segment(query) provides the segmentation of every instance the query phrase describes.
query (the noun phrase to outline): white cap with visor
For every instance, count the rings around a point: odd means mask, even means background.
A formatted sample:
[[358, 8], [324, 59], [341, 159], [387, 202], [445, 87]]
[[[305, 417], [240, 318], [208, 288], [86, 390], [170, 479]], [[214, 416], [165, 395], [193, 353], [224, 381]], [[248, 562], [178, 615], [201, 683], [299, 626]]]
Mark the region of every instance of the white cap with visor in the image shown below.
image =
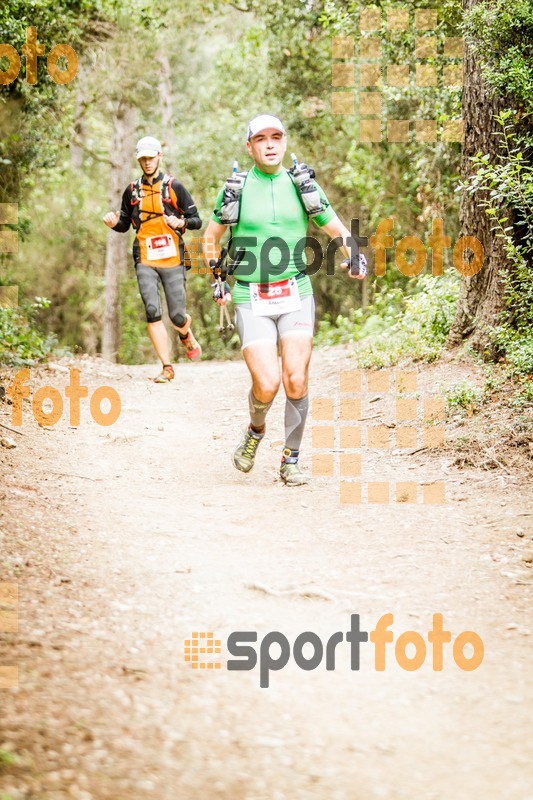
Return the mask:
[[153, 157], [162, 152], [162, 146], [157, 138], [149, 136], [141, 138], [137, 143], [136, 148], [136, 156], [137, 160], [142, 157]]
[[284, 126], [278, 118], [274, 116], [265, 114], [255, 117], [249, 124], [247, 138], [249, 140], [263, 130], [268, 129], [274, 129], [279, 131], [284, 134], [286, 133]]

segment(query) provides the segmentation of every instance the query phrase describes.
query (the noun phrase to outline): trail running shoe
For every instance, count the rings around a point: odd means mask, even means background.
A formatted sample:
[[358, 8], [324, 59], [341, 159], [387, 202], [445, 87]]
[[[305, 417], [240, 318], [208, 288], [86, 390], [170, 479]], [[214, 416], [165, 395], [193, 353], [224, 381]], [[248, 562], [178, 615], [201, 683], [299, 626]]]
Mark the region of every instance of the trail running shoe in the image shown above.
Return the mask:
[[154, 383], [167, 383], [173, 380], [175, 376], [174, 370], [172, 365], [164, 365], [161, 373], [155, 378], [153, 380]]
[[249, 427], [245, 432], [242, 439], [233, 455], [233, 463], [238, 470], [245, 473], [249, 472], [253, 467], [258, 446], [265, 434], [257, 434]]
[[285, 484], [289, 486], [295, 486], [308, 484], [310, 480], [308, 476], [301, 471], [298, 462], [290, 463], [282, 462], [280, 469], [280, 477]]
[[193, 333], [190, 327], [191, 323], [191, 316], [186, 314], [188, 329], [185, 339], [180, 336], [180, 340], [187, 352], [187, 358], [191, 361], [195, 362], [199, 360], [202, 354], [202, 348], [195, 338]]

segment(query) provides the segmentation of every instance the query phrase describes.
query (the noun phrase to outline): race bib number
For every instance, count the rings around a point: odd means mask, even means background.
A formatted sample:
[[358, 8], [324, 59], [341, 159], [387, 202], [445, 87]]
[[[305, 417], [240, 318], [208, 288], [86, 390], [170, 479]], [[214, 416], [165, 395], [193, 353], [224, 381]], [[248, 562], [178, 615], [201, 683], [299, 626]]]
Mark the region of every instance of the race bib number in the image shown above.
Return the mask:
[[147, 258], [149, 261], [169, 258], [177, 255], [176, 245], [171, 234], [164, 234], [157, 236], [149, 237], [146, 239], [147, 251]]
[[301, 301], [297, 281], [294, 277], [287, 280], [264, 284], [250, 283], [250, 295], [252, 310], [255, 316], [263, 316], [279, 314], [284, 314], [301, 309]]

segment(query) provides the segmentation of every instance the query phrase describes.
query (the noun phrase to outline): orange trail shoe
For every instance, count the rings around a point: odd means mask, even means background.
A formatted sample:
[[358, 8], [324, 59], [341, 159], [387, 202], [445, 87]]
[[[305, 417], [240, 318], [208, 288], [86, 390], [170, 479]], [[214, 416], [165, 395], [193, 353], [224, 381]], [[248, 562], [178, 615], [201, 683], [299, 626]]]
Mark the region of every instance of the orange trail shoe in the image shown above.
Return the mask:
[[187, 356], [190, 361], [196, 362], [201, 358], [202, 352], [202, 348], [195, 338], [190, 326], [191, 326], [191, 317], [187, 313], [187, 332], [185, 336], [180, 333], [180, 340], [187, 352]]
[[155, 378], [153, 380], [154, 383], [167, 383], [173, 380], [175, 376], [174, 370], [172, 365], [164, 365], [161, 373]]

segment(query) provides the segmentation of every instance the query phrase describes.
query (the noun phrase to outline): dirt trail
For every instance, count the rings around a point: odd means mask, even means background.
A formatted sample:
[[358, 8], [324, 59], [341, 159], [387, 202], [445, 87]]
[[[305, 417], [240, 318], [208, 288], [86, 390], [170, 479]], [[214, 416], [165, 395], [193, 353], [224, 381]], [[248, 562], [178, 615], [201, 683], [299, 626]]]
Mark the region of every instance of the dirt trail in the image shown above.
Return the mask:
[[[276, 480], [284, 401], [278, 398], [270, 414], [270, 427], [253, 472], [247, 477], [235, 472], [229, 456], [243, 428], [248, 380], [243, 362], [179, 365], [175, 383], [159, 387], [145, 380], [149, 367], [111, 367], [88, 360], [78, 364], [91, 392], [105, 382], [120, 391], [123, 407], [119, 421], [109, 429], [97, 426], [86, 412], [78, 429], [68, 429], [67, 413], [53, 430], [40, 429], [27, 415], [15, 450], [0, 450], [0, 581], [19, 583], [19, 633], [0, 636], [0, 664], [11, 663], [15, 651], [20, 672], [19, 689], [0, 691], [0, 751], [15, 753], [18, 762], [0, 767], [0, 797], [15, 800], [142, 800], [210, 800], [396, 800], [532, 800], [531, 707], [532, 622], [527, 604], [531, 597], [531, 491], [520, 474], [455, 470], [449, 451], [401, 455], [385, 450], [368, 451], [364, 462], [375, 480], [447, 481], [445, 505], [340, 505], [336, 480], [319, 477], [308, 487], [289, 489]], [[315, 631], [325, 643], [334, 632], [349, 630], [351, 613], [361, 615], [361, 628], [371, 632], [380, 616], [393, 612], [394, 641], [406, 629], [427, 635], [434, 613], [441, 613], [454, 638], [463, 630], [476, 631], [484, 640], [485, 660], [479, 669], [467, 673], [455, 665], [450, 645], [445, 646], [443, 672], [433, 672], [429, 646], [425, 664], [418, 671], [406, 672], [395, 663], [394, 644], [387, 644], [385, 672], [374, 671], [374, 645], [361, 645], [361, 670], [351, 671], [348, 643], [337, 645], [335, 671], [298, 669], [293, 660], [281, 671], [271, 673], [269, 689], [259, 687], [259, 671], [193, 670], [183, 659], [183, 643], [195, 631], [213, 631], [222, 642], [222, 663], [229, 657], [224, 644], [232, 631], [283, 632], [291, 644], [302, 631]], [[315, 353], [312, 372], [311, 395], [333, 395], [340, 369], [351, 366], [343, 349]], [[442, 364], [419, 368], [420, 388], [431, 390], [457, 380], [460, 365]], [[39, 382], [61, 387], [68, 376], [58, 370]], [[311, 424], [304, 447], [310, 468]]]

